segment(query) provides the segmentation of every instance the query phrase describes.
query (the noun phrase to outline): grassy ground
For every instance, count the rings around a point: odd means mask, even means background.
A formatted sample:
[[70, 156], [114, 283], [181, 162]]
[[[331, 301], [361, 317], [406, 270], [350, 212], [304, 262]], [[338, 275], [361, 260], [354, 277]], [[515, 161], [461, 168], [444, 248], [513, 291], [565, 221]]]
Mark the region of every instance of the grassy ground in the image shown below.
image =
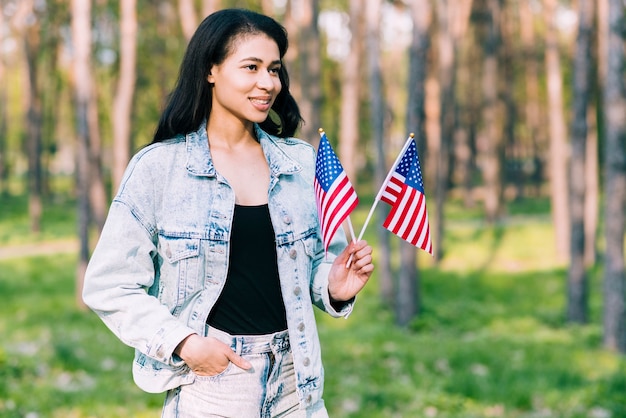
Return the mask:
[[[495, 227], [484, 226], [473, 213], [451, 206], [447, 225], [446, 256], [442, 264], [435, 268], [427, 255], [419, 254], [422, 312], [406, 329], [395, 328], [391, 311], [380, 304], [376, 276], [360, 296], [354, 314], [344, 321], [318, 316], [326, 373], [325, 400], [332, 418], [445, 417], [550, 417], [611, 418], [626, 417], [626, 359], [601, 349], [601, 288], [599, 271], [591, 271], [591, 324], [571, 327], [563, 322], [565, 269], [554, 261], [550, 222], [544, 207], [533, 202], [513, 208], [506, 224]], [[158, 417], [163, 396], [145, 394], [134, 386], [129, 370], [133, 351], [119, 343], [93, 314], [76, 308], [74, 289], [75, 256], [73, 251], [66, 254], [0, 258], [0, 417], [56, 418], [117, 417]], [[0, 204], [0, 250], [32, 242], [42, 245], [65, 240], [74, 233], [74, 221], [67, 200], [47, 212], [42, 238], [29, 235], [23, 199], [4, 198]], [[353, 218], [355, 228], [360, 229], [367, 207]], [[368, 227], [371, 242], [375, 226]]]

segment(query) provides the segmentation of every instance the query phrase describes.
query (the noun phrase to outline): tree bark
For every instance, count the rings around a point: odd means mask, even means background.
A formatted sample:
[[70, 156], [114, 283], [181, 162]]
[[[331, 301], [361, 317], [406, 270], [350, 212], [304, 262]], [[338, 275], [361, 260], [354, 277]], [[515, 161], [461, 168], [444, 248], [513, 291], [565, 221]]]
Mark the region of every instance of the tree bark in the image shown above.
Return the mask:
[[37, 233], [41, 232], [41, 219], [43, 211], [42, 196], [42, 163], [41, 159], [42, 151], [42, 103], [38, 80], [38, 54], [40, 43], [40, 28], [39, 19], [36, 19], [37, 23], [28, 27], [25, 33], [25, 49], [29, 83], [28, 96], [28, 107], [26, 121], [28, 158], [28, 180], [29, 202], [29, 215], [31, 223], [31, 231]]
[[569, 233], [568, 195], [567, 182], [568, 151], [566, 143], [566, 129], [563, 104], [562, 80], [558, 36], [556, 25], [556, 0], [545, 0], [546, 42], [546, 50], [545, 54], [547, 79], [549, 114], [550, 152], [549, 161], [551, 194], [552, 216], [555, 233], [557, 256], [566, 261], [568, 253]]
[[626, 278], [624, 254], [624, 238], [626, 231], [626, 90], [624, 78], [624, 68], [626, 61], [624, 50], [624, 28], [623, 23], [625, 18], [624, 7], [621, 0], [609, 0], [608, 7], [609, 28], [605, 54], [607, 58], [606, 79], [603, 90], [605, 161], [605, 224], [606, 250], [604, 264], [604, 332], [603, 341], [606, 348], [626, 352], [626, 313], [625, 304]]
[[503, 149], [501, 117], [499, 98], [499, 88], [497, 80], [499, 79], [499, 49], [501, 44], [500, 29], [500, 16], [501, 12], [498, 0], [485, 0], [482, 10], [485, 21], [484, 27], [485, 35], [482, 41], [484, 55], [483, 60], [482, 80], [483, 104], [481, 114], [483, 126], [479, 133], [479, 145], [484, 186], [484, 200], [485, 214], [488, 222], [493, 223], [502, 215], [502, 161]]
[[439, 27], [438, 36], [439, 55], [438, 64], [440, 103], [439, 121], [440, 125], [439, 150], [434, 156], [437, 160], [436, 171], [434, 201], [435, 205], [434, 228], [434, 236], [439, 237], [433, 244], [433, 253], [435, 261], [439, 262], [443, 256], [444, 216], [444, 207], [448, 190], [451, 146], [455, 125], [455, 106], [454, 102], [455, 76], [455, 48], [453, 30], [453, 17], [455, 6], [450, 4], [449, 0], [442, 0], [437, 2], [437, 14]]
[[354, 183], [356, 179], [356, 150], [359, 139], [359, 125], [360, 85], [361, 47], [362, 31], [361, 27], [362, 5], [360, 0], [349, 0], [350, 29], [352, 34], [350, 42], [350, 51], [342, 65], [341, 100], [340, 118], [339, 145], [338, 149], [342, 164], [347, 175]]
[[[423, 149], [425, 142], [425, 132], [426, 114], [425, 110], [428, 55], [430, 47], [430, 36], [429, 31], [432, 19], [432, 12], [429, 0], [420, 0], [412, 2], [411, 11], [413, 22], [412, 40], [409, 52], [409, 65], [408, 98], [406, 118], [407, 131], [414, 133], [418, 146]], [[409, 243], [402, 241], [400, 249], [400, 271], [398, 275], [398, 282], [395, 299], [396, 315], [396, 322], [403, 327], [408, 324], [412, 318], [419, 314], [421, 305], [419, 277], [419, 271], [417, 267], [417, 249]]]
[[[383, 183], [387, 173], [384, 140], [384, 120], [385, 108], [380, 60], [380, 20], [381, 0], [368, 0], [365, 9], [365, 16], [366, 22], [365, 26], [366, 36], [367, 64], [369, 80], [370, 115], [372, 126], [372, 134], [376, 151], [375, 172], [376, 184], [379, 188]], [[383, 205], [379, 205], [376, 224], [377, 228], [379, 261], [378, 274], [381, 298], [385, 304], [393, 300], [393, 280], [392, 276], [389, 234], [382, 226], [385, 217]]]
[[585, 244], [585, 231], [584, 224], [585, 204], [586, 166], [587, 115], [590, 91], [591, 57], [590, 53], [593, 31], [593, 0], [579, 0], [578, 7], [579, 23], [574, 66], [573, 113], [571, 135], [571, 157], [569, 183], [570, 238], [570, 261], [568, 275], [567, 320], [571, 322], [586, 323], [588, 319], [588, 294], [587, 275], [584, 262]]
[[319, 10], [319, 0], [298, 0], [298, 5], [299, 37], [298, 37], [300, 84], [302, 94], [299, 103], [304, 122], [301, 134], [302, 138], [316, 147], [319, 142], [319, 136], [318, 131], [321, 126], [321, 105], [322, 101], [321, 82], [321, 49], [319, 31], [317, 26]]
[[26, 75], [25, 92], [25, 107], [26, 107], [24, 124], [26, 128], [26, 148], [28, 166], [27, 181], [29, 218], [31, 231], [35, 233], [41, 232], [41, 219], [43, 210], [42, 197], [42, 165], [41, 161], [42, 147], [42, 103], [38, 80], [38, 53], [40, 46], [40, 19], [35, 13], [33, 1], [27, 0], [20, 3], [13, 16], [11, 25], [23, 42], [24, 59], [23, 64]]
[[84, 280], [84, 276], [89, 257], [89, 236], [90, 214], [89, 194], [90, 176], [89, 160], [90, 156], [89, 104], [93, 88], [90, 66], [91, 42], [91, 28], [90, 24], [91, 8], [91, 0], [72, 0], [71, 7], [72, 17], [71, 26], [74, 50], [73, 72], [74, 80], [74, 96], [77, 130], [77, 189], [78, 211], [79, 258], [77, 267], [76, 286], [76, 299], [78, 306], [85, 307], [81, 297]]
[[132, 106], [136, 81], [136, 60], [137, 26], [136, 0], [127, 0], [120, 3], [120, 66], [119, 77], [112, 111], [113, 115], [113, 161], [112, 178], [113, 194], [120, 184], [127, 164], [130, 158], [131, 148], [131, 122]]
[[[181, 26], [185, 38], [189, 41], [193, 35], [198, 25], [198, 18], [195, 9], [193, 0], [178, 0], [178, 9]], [[121, 7], [125, 7], [122, 4]]]

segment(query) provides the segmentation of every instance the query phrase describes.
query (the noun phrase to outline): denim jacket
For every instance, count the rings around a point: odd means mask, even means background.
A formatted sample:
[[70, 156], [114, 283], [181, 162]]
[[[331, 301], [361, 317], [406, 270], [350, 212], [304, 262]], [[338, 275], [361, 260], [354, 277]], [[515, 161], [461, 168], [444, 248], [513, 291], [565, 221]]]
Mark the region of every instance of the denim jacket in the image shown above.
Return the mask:
[[[206, 319], [224, 287], [229, 263], [229, 244], [235, 201], [234, 191], [213, 166], [205, 127], [203, 123], [198, 131], [145, 147], [130, 162], [119, 190], [111, 205], [106, 223], [87, 269], [83, 293], [84, 302], [99, 315], [103, 321], [122, 342], [135, 348], [133, 374], [136, 385], [148, 392], [162, 392], [194, 381], [195, 375], [173, 351], [184, 338], [193, 333], [204, 335]], [[345, 303], [338, 312], [331, 305], [327, 288], [330, 266], [336, 256], [346, 245], [345, 236], [340, 228], [326, 255], [321, 242], [313, 184], [315, 165], [315, 149], [299, 139], [273, 137], [255, 126], [256, 134], [270, 167], [269, 210], [274, 229], [280, 282], [286, 313], [301, 406], [312, 405], [322, 397], [324, 371], [321, 362], [320, 346], [312, 304], [334, 317], [348, 317], [354, 302]]]

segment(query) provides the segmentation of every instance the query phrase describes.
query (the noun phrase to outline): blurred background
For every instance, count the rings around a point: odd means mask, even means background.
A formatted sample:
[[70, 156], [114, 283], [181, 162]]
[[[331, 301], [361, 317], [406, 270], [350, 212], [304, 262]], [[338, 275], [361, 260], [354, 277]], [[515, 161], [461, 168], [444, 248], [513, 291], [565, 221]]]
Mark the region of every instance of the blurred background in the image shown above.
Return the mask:
[[174, 82], [188, 40], [203, 17], [223, 7], [243, 7], [266, 13], [285, 25], [291, 44], [284, 62], [306, 123], [297, 135], [317, 147], [319, 127], [325, 130], [362, 202], [351, 218], [358, 235], [382, 182], [410, 132], [416, 134], [435, 256], [422, 252], [381, 227], [389, 207], [379, 206], [365, 236], [374, 246], [377, 270], [348, 322], [319, 317], [327, 379], [325, 397], [332, 417], [626, 417], [626, 277], [623, 257], [626, 222], [626, 1], [620, 0], [123, 0], [0, 0], [0, 417], [123, 417], [158, 416], [163, 396], [140, 393], [130, 377], [131, 350], [121, 345], [79, 301], [84, 269], [126, 165], [134, 152], [151, 141], [163, 104]]

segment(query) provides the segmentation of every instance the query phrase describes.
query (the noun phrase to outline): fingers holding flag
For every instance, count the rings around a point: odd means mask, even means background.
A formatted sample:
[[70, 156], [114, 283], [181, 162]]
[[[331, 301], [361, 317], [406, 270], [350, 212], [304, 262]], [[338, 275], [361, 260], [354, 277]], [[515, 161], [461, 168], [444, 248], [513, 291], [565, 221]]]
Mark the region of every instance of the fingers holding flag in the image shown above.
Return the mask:
[[[374, 269], [372, 254], [372, 248], [364, 239], [356, 242], [351, 242], [339, 256], [334, 261], [329, 276], [328, 290], [332, 301], [347, 301], [353, 298], [365, 285], [368, 281]], [[346, 262], [350, 257], [352, 260], [349, 268], [346, 268]]]

